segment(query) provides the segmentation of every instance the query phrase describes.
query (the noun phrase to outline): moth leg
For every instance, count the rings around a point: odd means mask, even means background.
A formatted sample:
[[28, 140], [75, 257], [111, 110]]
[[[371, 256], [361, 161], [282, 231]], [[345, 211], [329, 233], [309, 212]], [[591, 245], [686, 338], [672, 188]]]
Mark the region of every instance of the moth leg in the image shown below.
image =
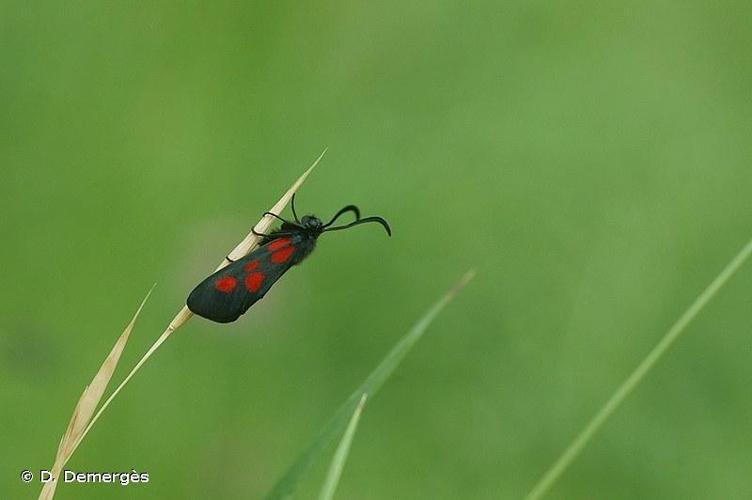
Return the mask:
[[301, 227], [300, 225], [295, 222], [289, 221], [283, 218], [278, 215], [271, 212], [266, 212], [262, 215], [266, 216], [268, 215], [273, 217], [283, 222], [283, 223], [297, 227]]

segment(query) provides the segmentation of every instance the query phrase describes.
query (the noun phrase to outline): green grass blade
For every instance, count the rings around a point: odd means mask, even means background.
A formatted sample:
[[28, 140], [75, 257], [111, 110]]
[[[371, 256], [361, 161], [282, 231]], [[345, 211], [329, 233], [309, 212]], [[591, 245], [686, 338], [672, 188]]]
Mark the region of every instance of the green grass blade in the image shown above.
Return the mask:
[[576, 458], [598, 430], [636, 387], [671, 346], [682, 334], [687, 326], [736, 272], [752, 254], [752, 241], [751, 239], [696, 299], [621, 385], [617, 389], [554, 463], [539, 480], [527, 496], [525, 500], [536, 500], [542, 497], [553, 485], [561, 475]]
[[358, 423], [361, 414], [367, 398], [367, 394], [363, 394], [360, 401], [353, 414], [332, 460], [326, 479], [319, 496], [319, 500], [332, 500], [340, 479]]
[[474, 272], [470, 271], [445, 295], [430, 308], [426, 313], [392, 349], [360, 386], [339, 409], [322, 429], [306, 450], [302, 453], [284, 475], [275, 485], [265, 498], [269, 500], [274, 500], [291, 498], [299, 481], [304, 474], [315, 462], [329, 443], [333, 441], [334, 437], [343, 432], [352, 414], [357, 406], [363, 394], [368, 394], [373, 397], [393, 372], [411, 348], [422, 336], [428, 327], [440, 312], [469, 281], [474, 276]]

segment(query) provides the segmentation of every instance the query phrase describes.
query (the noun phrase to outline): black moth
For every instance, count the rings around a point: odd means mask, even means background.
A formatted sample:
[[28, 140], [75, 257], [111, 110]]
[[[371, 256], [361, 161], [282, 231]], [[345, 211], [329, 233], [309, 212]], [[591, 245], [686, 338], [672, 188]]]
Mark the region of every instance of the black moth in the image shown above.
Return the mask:
[[[295, 210], [295, 198], [293, 194], [292, 203], [293, 221], [286, 220], [270, 212], [263, 214], [272, 216], [284, 222], [280, 228], [266, 235], [254, 232], [257, 236], [263, 236], [260, 246], [248, 255], [234, 262], [203, 280], [190, 294], [187, 300], [187, 306], [195, 314], [216, 322], [225, 323], [234, 321], [265, 295], [275, 282], [291, 267], [301, 262], [314, 250], [317, 238], [324, 232], [346, 229], [361, 224], [372, 222], [381, 224], [391, 237], [391, 230], [388, 224], [383, 218], [376, 216], [361, 218], [359, 209], [353, 205], [348, 205], [337, 212], [328, 223], [324, 224], [315, 215], [306, 215], [299, 219]], [[340, 216], [351, 211], [355, 217], [355, 221], [345, 225], [331, 226]]]

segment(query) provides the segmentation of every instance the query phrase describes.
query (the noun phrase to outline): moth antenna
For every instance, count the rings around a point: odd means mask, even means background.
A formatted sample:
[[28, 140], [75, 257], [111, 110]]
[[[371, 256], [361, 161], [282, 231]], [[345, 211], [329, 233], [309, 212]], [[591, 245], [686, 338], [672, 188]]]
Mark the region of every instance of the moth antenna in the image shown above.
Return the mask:
[[390, 226], [383, 218], [376, 216], [372, 216], [357, 220], [351, 223], [342, 226], [330, 227], [324, 230], [324, 232], [329, 231], [333, 231], [345, 229], [358, 225], [372, 222], [381, 224], [384, 228], [389, 236], [392, 235]]
[[357, 206], [353, 205], [348, 205], [339, 210], [332, 218], [327, 224], [323, 225], [323, 228], [326, 228], [332, 225], [337, 218], [344, 214], [348, 212], [353, 212], [355, 216], [356, 221], [360, 219], [360, 212]]

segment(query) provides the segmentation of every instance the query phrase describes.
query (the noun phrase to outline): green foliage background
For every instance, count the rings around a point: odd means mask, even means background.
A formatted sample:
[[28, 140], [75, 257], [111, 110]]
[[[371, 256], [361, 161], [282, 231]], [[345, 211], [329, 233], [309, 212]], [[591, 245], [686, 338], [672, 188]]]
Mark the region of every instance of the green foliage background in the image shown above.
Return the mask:
[[[752, 9], [748, 2], [322, 2], [210, 2], [4, 2], [0, 8], [0, 258], [3, 278], [0, 300], [0, 498], [36, 498], [40, 486], [21, 483], [19, 471], [48, 467], [77, 398], [152, 283], [159, 285], [140, 318], [115, 379], [120, 379], [179, 309], [188, 293], [322, 150], [330, 151], [300, 192], [299, 206], [324, 217], [349, 202], [391, 221], [395, 233], [390, 241], [374, 226], [322, 237], [317, 252], [237, 323], [225, 326], [194, 319], [168, 342], [114, 403], [68, 465], [77, 471], [149, 471], [149, 485], [61, 486], [56, 498], [255, 498], [264, 493], [350, 392], [421, 313], [468, 268], [477, 267], [479, 276], [447, 310], [363, 415], [339, 491], [339, 498], [520, 498], [688, 304], [752, 234], [752, 98]], [[550, 498], [749, 498], [752, 493], [752, 417], [750, 345], [752, 269], [744, 268], [551, 491]], [[314, 495], [323, 476], [321, 467], [301, 499]]]

